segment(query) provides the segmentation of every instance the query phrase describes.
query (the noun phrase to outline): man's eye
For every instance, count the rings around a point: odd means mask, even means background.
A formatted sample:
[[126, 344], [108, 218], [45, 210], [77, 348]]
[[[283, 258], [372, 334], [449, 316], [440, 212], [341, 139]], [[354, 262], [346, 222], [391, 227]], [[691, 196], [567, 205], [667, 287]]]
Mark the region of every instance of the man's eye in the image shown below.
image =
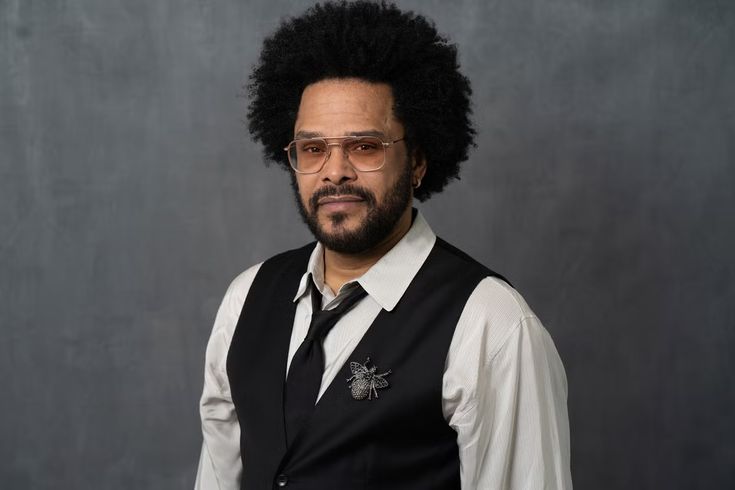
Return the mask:
[[324, 151], [323, 147], [319, 145], [313, 144], [302, 145], [300, 152], [311, 153], [319, 153]]
[[377, 146], [375, 143], [361, 141], [363, 142], [358, 142], [354, 144], [350, 147], [350, 151], [357, 152], [367, 152], [376, 150]]

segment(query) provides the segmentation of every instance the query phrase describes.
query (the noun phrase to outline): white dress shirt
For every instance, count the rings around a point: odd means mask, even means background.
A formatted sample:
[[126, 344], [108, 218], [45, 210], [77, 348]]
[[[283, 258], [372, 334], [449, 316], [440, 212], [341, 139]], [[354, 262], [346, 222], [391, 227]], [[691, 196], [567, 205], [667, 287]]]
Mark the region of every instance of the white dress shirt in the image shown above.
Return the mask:
[[[478, 284], [467, 301], [456, 326], [446, 361], [442, 393], [444, 414], [448, 424], [457, 432], [462, 489], [571, 489], [569, 430], [567, 408], [567, 383], [563, 366], [550, 336], [520, 295], [504, 281], [488, 276]], [[196, 490], [239, 490], [240, 475], [243, 470], [239, 444], [240, 429], [231, 396], [226, 369], [227, 352], [246, 296], [259, 268], [259, 263], [239, 275], [228, 288], [217, 314], [206, 352], [204, 386], [200, 404], [203, 442], [196, 483]], [[324, 340], [325, 367], [319, 397], [323, 394], [381, 310], [392, 311], [431, 251], [437, 237], [419, 212], [411, 228], [401, 241], [357, 280], [369, 294], [340, 319]], [[346, 284], [336, 296], [324, 282], [322, 246], [318, 243], [311, 256], [294, 299], [297, 304], [284, 379], [293, 356], [307, 333], [312, 309], [309, 292], [310, 277], [323, 295], [323, 307], [331, 310], [339, 301]]]

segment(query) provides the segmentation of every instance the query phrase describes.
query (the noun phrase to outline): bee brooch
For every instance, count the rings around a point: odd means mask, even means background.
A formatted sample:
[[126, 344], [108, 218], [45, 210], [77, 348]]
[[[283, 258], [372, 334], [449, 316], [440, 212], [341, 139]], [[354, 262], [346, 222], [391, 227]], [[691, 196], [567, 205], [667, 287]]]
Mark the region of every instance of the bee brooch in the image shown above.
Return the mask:
[[389, 382], [383, 378], [391, 373], [391, 369], [381, 374], [376, 374], [377, 366], [367, 367], [371, 362], [369, 357], [367, 357], [364, 365], [353, 361], [349, 363], [352, 375], [347, 381], [351, 390], [352, 397], [356, 400], [362, 400], [366, 398], [371, 400], [373, 395], [378, 399], [378, 394], [377, 389], [381, 389], [389, 387]]

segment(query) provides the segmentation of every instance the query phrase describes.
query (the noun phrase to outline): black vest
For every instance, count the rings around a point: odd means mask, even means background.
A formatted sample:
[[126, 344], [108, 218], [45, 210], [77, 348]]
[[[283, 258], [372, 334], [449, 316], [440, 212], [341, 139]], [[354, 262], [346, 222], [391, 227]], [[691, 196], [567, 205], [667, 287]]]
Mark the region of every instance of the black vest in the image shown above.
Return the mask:
[[[446, 358], [457, 321], [470, 294], [484, 277], [497, 275], [441, 239], [437, 239], [436, 245], [393, 311], [381, 311], [315, 407], [313, 414], [290, 447], [286, 446], [283, 412], [283, 394], [289, 345], [296, 305], [293, 301], [314, 244], [275, 256], [262, 264], [246, 298], [228, 353], [227, 368], [232, 397], [241, 427], [241, 451], [244, 467], [241, 489], [262, 490], [281, 487], [308, 490], [440, 490], [460, 488], [458, 448], [455, 431], [449, 427], [442, 414], [442, 381]], [[355, 400], [346, 380], [352, 376], [349, 360], [364, 363], [369, 357], [380, 373], [390, 370], [389, 387], [378, 391], [379, 398]]]

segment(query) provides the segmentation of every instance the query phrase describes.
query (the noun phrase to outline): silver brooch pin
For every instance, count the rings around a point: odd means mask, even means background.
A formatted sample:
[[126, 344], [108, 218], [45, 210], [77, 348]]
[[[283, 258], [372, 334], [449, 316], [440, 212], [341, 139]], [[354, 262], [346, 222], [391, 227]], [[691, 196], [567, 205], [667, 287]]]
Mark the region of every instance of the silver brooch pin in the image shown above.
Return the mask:
[[377, 389], [381, 389], [389, 387], [389, 382], [383, 378], [391, 373], [391, 369], [381, 374], [376, 374], [377, 366], [367, 367], [371, 362], [369, 357], [367, 357], [364, 365], [353, 361], [350, 362], [350, 368], [353, 375], [347, 381], [351, 390], [352, 397], [357, 400], [372, 399], [372, 395], [378, 398]]

